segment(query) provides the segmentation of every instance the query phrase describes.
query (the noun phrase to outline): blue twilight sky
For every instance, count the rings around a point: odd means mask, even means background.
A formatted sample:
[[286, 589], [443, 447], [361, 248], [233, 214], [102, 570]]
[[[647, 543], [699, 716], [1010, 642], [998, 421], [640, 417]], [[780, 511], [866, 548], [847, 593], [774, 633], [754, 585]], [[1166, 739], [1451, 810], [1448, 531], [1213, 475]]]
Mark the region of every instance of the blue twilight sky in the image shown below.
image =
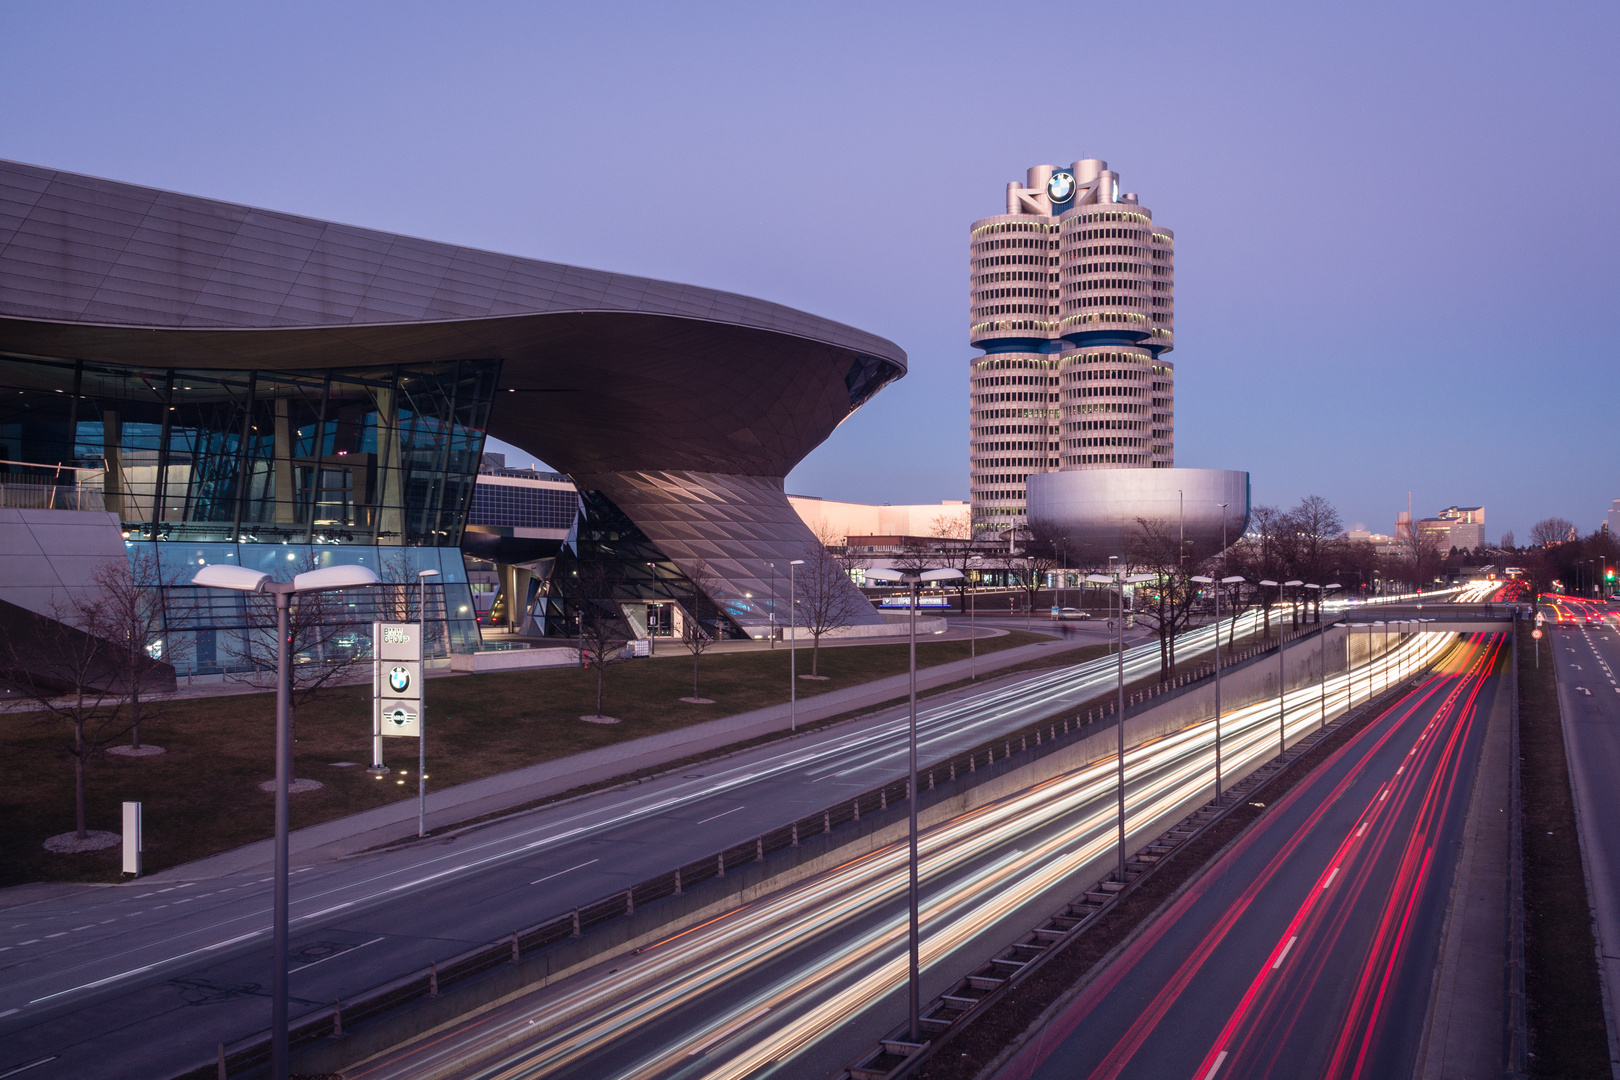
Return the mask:
[[1031, 165], [1100, 156], [1178, 238], [1177, 464], [1250, 469], [1256, 501], [1288, 504], [1311, 492], [1331, 498], [1349, 523], [1387, 531], [1410, 490], [1420, 515], [1452, 503], [1485, 504], [1490, 537], [1556, 513], [1592, 529], [1620, 490], [1617, 473], [1616, 184], [1620, 179], [1620, 4], [1596, 3], [1138, 3], [1129, 5], [888, 3], [738, 4], [55, 3], [0, 6], [0, 156], [499, 251], [737, 290], [841, 320], [894, 339], [911, 354], [911, 375], [879, 395], [791, 474], [790, 491], [875, 503], [967, 497], [967, 225], [1003, 208], [1003, 187]]

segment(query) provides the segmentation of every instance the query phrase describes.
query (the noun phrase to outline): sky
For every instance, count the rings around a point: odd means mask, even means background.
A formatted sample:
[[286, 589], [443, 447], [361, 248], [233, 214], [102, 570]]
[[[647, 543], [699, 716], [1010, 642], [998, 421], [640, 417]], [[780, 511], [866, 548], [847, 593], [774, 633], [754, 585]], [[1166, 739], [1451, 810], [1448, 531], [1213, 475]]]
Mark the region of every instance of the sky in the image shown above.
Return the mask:
[[897, 504], [968, 498], [968, 226], [1004, 208], [1004, 185], [1035, 165], [1101, 157], [1177, 239], [1176, 464], [1249, 470], [1255, 502], [1288, 506], [1309, 493], [1328, 497], [1347, 523], [1390, 532], [1396, 510], [1484, 504], [1490, 539], [1555, 514], [1594, 529], [1620, 491], [1616, 304], [1620, 161], [1620, 4], [1594, 3], [1138, 3], [1117, 6], [918, 3], [307, 3], [53, 3], [0, 5], [0, 157], [507, 253], [733, 290], [878, 332], [908, 351], [911, 373], [873, 398], [788, 476], [789, 492]]

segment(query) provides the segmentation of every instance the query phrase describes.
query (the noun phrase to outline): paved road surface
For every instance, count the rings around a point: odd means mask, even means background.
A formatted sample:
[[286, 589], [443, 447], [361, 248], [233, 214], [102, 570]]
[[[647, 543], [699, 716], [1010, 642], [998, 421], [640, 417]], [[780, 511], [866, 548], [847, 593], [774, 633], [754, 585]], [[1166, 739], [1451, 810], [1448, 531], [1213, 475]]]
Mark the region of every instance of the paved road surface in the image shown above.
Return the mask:
[[[455, 838], [306, 869], [295, 875], [292, 889], [293, 1017], [405, 974], [766, 831], [900, 776], [905, 767], [903, 711], [895, 710], [873, 722], [844, 726], [752, 750], [672, 776], [559, 804]], [[164, 1075], [210, 1059], [218, 1042], [232, 1043], [263, 1030], [267, 1024], [269, 875], [261, 872], [200, 880], [110, 887], [0, 913], [0, 1072], [47, 1057], [27, 1080]], [[942, 759], [1095, 696], [1114, 680], [1113, 661], [1108, 657], [1052, 674], [1016, 677], [998, 689], [969, 691], [920, 710], [920, 746], [925, 761]], [[1127, 679], [1156, 667], [1155, 645], [1128, 653]]]
[[[346, 1073], [356, 1080], [516, 1080], [533, 1077], [741, 1080], [748, 1076], [818, 1077], [831, 1074], [902, 1018], [905, 965], [905, 845], [897, 844], [728, 913], [692, 930], [515, 1000], [434, 1037]], [[1115, 864], [1115, 763], [1105, 759], [935, 827], [921, 837], [924, 997], [932, 996], [1011, 942]], [[1130, 831], [1139, 838], [1156, 835], [1213, 794], [1213, 723], [1188, 728], [1127, 752]], [[1271, 699], [1226, 715], [1222, 755], [1232, 770], [1273, 757], [1277, 743], [1276, 701]], [[1290, 736], [1314, 729], [1321, 718], [1317, 686], [1288, 695]], [[1434, 656], [1449, 648], [1449, 634], [1409, 644]], [[1329, 712], [1339, 712], [1345, 679], [1328, 680]], [[1358, 698], [1366, 685], [1357, 671]]]
[[[1620, 802], [1614, 798], [1616, 778], [1620, 776], [1620, 634], [1613, 620], [1613, 609], [1595, 603], [1565, 602], [1555, 608], [1564, 618], [1546, 625], [1540, 662], [1555, 664], [1559, 702], [1590, 892], [1595, 905], [1597, 937], [1608, 1010], [1620, 1003], [1620, 878]], [[1616, 1018], [1608, 1016], [1612, 1047]], [[1589, 613], [1601, 615], [1600, 621], [1588, 621]]]
[[1366, 728], [1278, 803], [1147, 931], [1090, 981], [998, 1075], [997, 1080], [1185, 1077], [1199, 1079], [1320, 1076], [1377, 1078], [1410, 1076], [1417, 1053], [1476, 764], [1490, 708], [1501, 689], [1505, 654], [1499, 637], [1468, 643], [1448, 664]]

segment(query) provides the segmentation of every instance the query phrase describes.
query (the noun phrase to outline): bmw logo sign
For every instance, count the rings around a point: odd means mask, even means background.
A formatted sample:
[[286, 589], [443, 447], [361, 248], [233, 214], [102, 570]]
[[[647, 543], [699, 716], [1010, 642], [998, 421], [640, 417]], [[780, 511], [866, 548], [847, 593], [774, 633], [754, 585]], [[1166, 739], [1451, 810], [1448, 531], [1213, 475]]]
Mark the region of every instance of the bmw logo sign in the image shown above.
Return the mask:
[[402, 665], [393, 667], [388, 674], [388, 683], [391, 690], [398, 694], [404, 694], [411, 686], [411, 676], [408, 668]]
[[383, 721], [399, 728], [409, 727], [415, 719], [415, 715], [402, 707], [397, 707], [383, 712]]
[[1047, 185], [1047, 193], [1052, 202], [1057, 203], [1067, 202], [1073, 197], [1075, 190], [1075, 179], [1071, 172], [1061, 171], [1053, 174], [1050, 178]]

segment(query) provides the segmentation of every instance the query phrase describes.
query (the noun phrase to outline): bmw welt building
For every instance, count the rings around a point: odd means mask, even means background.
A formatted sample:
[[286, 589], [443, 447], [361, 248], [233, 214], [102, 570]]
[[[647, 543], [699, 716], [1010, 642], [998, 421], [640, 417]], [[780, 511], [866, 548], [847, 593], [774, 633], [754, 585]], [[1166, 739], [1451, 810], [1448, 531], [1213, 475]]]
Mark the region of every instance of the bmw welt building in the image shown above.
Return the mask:
[[[906, 355], [890, 341], [828, 320], [735, 294], [469, 249], [15, 163], [0, 162], [0, 570], [0, 603], [42, 614], [112, 555], [154, 553], [188, 620], [173, 631], [195, 636], [181, 670], [219, 671], [240, 621], [184, 584], [199, 565], [226, 562], [280, 573], [315, 565], [360, 563], [401, 584], [430, 569], [452, 650], [474, 650], [479, 636], [460, 548], [486, 434], [514, 444], [569, 476], [581, 494], [572, 529], [549, 549], [529, 550], [525, 595], [512, 597], [533, 632], [572, 635], [571, 565], [613, 563], [612, 588], [628, 619], [641, 603], [679, 604], [696, 577], [724, 614], [728, 633], [753, 635], [769, 624], [783, 567], [815, 541], [784, 496], [783, 476], [863, 402], [906, 371]], [[377, 614], [354, 597], [356, 623]]]

